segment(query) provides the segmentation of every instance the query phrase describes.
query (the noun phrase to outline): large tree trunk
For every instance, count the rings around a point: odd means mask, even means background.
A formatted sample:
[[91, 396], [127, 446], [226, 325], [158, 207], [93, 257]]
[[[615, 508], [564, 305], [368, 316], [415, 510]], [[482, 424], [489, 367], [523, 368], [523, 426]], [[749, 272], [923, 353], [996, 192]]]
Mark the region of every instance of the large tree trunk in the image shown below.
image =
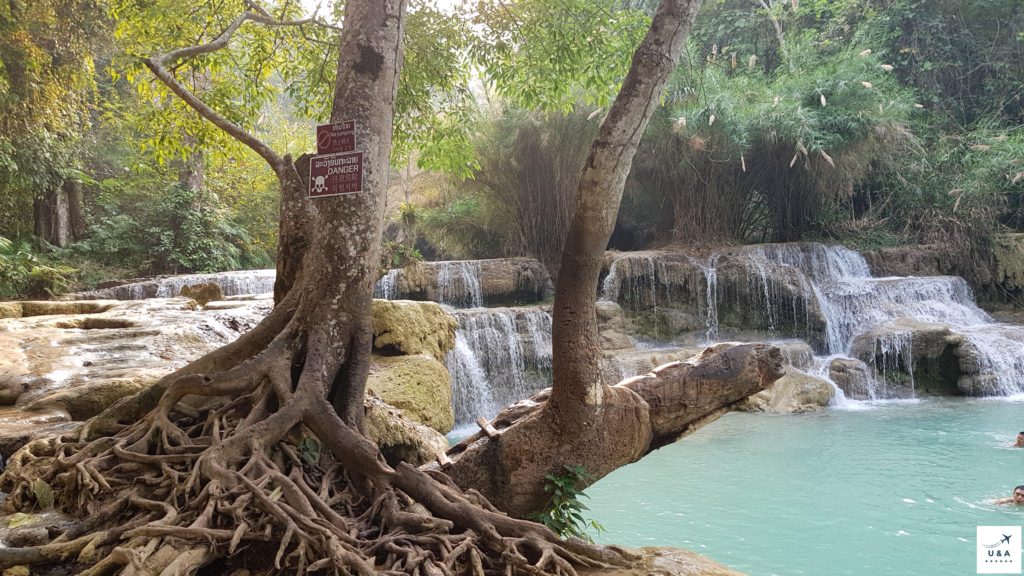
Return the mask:
[[299, 265], [286, 267], [277, 305], [263, 322], [235, 342], [205, 356], [90, 421], [80, 435], [36, 441], [12, 457], [0, 483], [9, 494], [4, 506], [27, 511], [41, 505], [40, 480], [56, 491], [61, 508], [83, 519], [52, 543], [25, 549], [0, 549], [0, 567], [26, 563], [82, 561], [90, 573], [193, 575], [200, 567], [219, 560], [218, 572], [252, 564], [271, 571], [320, 572], [374, 576], [382, 570], [411, 574], [574, 574], [573, 565], [600, 566], [627, 561], [622, 554], [560, 539], [544, 526], [500, 514], [475, 492], [463, 493], [443, 474], [432, 475], [403, 463], [392, 470], [375, 445], [360, 432], [371, 336], [371, 292], [377, 269], [406, 0], [350, 0], [346, 5], [332, 120], [356, 120], [356, 140], [364, 154], [362, 193], [301, 202], [302, 179], [291, 162], [205, 104], [176, 80], [171, 70], [178, 60], [218, 50], [247, 20], [282, 26], [253, 3], [212, 43], [172, 51], [145, 61], [158, 78], [204, 117], [260, 154], [279, 176], [288, 220], [285, 257], [299, 258]]
[[82, 195], [79, 183], [73, 180], [65, 180], [61, 186], [49, 189], [43, 195], [36, 198], [33, 206], [35, 235], [48, 243], [58, 247], [65, 247], [85, 236], [85, 222], [82, 210]]

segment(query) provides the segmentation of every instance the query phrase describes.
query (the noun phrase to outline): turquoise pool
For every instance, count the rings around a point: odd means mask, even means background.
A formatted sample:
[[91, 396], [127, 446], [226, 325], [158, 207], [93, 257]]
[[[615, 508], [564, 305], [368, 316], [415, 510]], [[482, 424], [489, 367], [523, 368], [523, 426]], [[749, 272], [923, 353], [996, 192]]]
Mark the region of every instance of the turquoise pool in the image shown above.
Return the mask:
[[689, 548], [753, 576], [871, 576], [883, 574], [933, 576], [975, 574], [975, 534], [977, 525], [1024, 525], [1024, 508], [993, 506], [988, 501], [1009, 495], [1015, 485], [1024, 484], [1024, 450], [1008, 447], [1017, 432], [1024, 429], [1024, 403], [1014, 401], [937, 399], [872, 405], [805, 415], [730, 414], [692, 435], [602, 479], [589, 489], [591, 516], [599, 520], [608, 531], [595, 537], [598, 541], [636, 546], [662, 545]]

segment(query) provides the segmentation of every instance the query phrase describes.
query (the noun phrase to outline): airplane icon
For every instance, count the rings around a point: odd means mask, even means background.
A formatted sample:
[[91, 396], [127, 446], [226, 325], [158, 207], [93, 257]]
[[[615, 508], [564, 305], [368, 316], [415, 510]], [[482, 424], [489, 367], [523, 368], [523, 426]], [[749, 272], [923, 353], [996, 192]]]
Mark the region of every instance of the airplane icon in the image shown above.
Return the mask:
[[985, 547], [990, 549], [999, 547], [1005, 544], [1010, 546], [1010, 540], [1012, 535], [1003, 534], [1001, 540], [997, 543], [989, 545], [985, 545]]

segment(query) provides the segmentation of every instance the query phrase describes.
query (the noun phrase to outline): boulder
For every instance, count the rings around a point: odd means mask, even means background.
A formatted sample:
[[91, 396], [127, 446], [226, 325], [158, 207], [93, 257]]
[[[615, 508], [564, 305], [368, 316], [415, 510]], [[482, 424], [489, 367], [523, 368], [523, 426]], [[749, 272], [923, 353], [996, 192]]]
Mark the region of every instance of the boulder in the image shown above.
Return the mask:
[[834, 358], [829, 365], [829, 377], [844, 393], [847, 398], [861, 400], [871, 399], [874, 387], [874, 375], [871, 367], [859, 360], [847, 358]]
[[1006, 233], [995, 236], [992, 248], [992, 255], [995, 262], [994, 281], [1008, 291], [1017, 292], [1024, 290], [1024, 233]]
[[792, 413], [816, 411], [828, 406], [835, 394], [835, 388], [827, 381], [790, 366], [786, 368], [786, 373], [769, 388], [749, 397], [739, 406], [740, 410], [752, 412]]
[[411, 355], [425, 354], [443, 363], [448, 351], [454, 347], [458, 322], [436, 303], [425, 302], [373, 300], [374, 350], [393, 354], [397, 353]]
[[192, 299], [200, 306], [204, 306], [212, 301], [224, 300], [224, 296], [221, 286], [213, 282], [206, 282], [204, 283], [191, 284], [182, 287], [179, 292], [180, 296]]
[[454, 424], [454, 415], [452, 407], [450, 378], [446, 366], [431, 356], [421, 354], [408, 356], [373, 356], [367, 384], [368, 391], [387, 403], [401, 410], [410, 419], [430, 427], [443, 434], [449, 432]]
[[75, 387], [59, 389], [35, 399], [24, 408], [28, 410], [38, 410], [51, 407], [58, 407], [66, 409], [73, 420], [83, 421], [98, 414], [117, 401], [149, 387], [157, 379], [144, 375], [132, 378], [122, 378], [91, 381]]
[[901, 318], [858, 335], [851, 346], [851, 352], [854, 357], [874, 367], [876, 378], [886, 389], [880, 397], [889, 398], [909, 397], [918, 394], [941, 394], [958, 395], [957, 381], [963, 374], [958, 348], [964, 343], [964, 337], [951, 331], [948, 325], [920, 322], [905, 318]]
[[627, 551], [639, 556], [636, 562], [630, 567], [589, 568], [577, 569], [579, 576], [743, 576], [743, 574], [728, 568], [714, 561], [684, 549], [664, 547], [646, 547]]
[[448, 449], [448, 442], [442, 434], [432, 428], [411, 420], [400, 410], [375, 397], [367, 395], [365, 402], [366, 416], [365, 423], [367, 435], [377, 443], [388, 462], [393, 466], [402, 461], [407, 462], [414, 466], [419, 466], [433, 460]]

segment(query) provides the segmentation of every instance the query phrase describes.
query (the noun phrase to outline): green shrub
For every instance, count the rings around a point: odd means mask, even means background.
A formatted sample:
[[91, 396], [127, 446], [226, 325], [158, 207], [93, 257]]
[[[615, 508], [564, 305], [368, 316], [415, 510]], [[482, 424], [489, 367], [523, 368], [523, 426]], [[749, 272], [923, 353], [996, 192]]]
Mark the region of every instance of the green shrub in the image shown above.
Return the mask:
[[47, 298], [65, 292], [75, 279], [76, 269], [62, 264], [45, 261], [33, 251], [31, 243], [24, 241], [13, 241], [0, 236], [0, 296], [32, 298]]
[[591, 477], [583, 467], [566, 465], [562, 474], [547, 474], [544, 490], [551, 495], [549, 501], [541, 511], [534, 515], [532, 519], [543, 524], [562, 537], [574, 537], [592, 541], [587, 529], [593, 529], [600, 533], [604, 531], [603, 525], [593, 519], [585, 519], [582, 514], [589, 509], [582, 503], [581, 498], [587, 497], [582, 490], [583, 486], [590, 483]]

